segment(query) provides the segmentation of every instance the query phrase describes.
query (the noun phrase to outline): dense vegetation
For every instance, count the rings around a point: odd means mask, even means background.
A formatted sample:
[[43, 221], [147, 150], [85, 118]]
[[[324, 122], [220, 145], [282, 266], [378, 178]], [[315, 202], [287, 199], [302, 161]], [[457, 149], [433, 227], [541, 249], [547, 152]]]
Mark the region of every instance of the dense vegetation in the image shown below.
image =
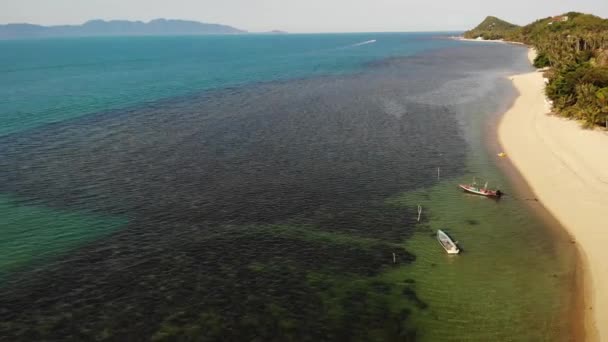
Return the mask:
[[608, 126], [608, 20], [593, 15], [570, 12], [560, 16], [541, 19], [522, 27], [514, 25], [493, 17], [486, 18], [483, 23], [465, 34], [466, 38], [503, 39], [533, 45], [539, 53], [533, 64], [539, 68], [549, 67], [546, 75], [549, 81], [546, 90], [547, 97], [553, 101], [553, 108], [555, 112], [567, 117], [583, 120], [586, 126], [603, 125]]

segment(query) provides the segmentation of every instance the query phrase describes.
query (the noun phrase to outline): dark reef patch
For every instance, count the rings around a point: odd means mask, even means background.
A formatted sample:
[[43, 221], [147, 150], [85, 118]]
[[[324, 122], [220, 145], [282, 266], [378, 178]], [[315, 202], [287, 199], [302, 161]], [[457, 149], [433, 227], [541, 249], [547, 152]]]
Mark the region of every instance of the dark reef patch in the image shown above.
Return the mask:
[[[455, 176], [463, 172], [466, 146], [452, 105], [413, 100], [448, 83], [494, 67], [514, 56], [509, 48], [498, 46], [478, 59], [476, 47], [413, 58], [394, 58], [372, 66], [355, 75], [325, 77], [260, 84], [183, 97], [68, 121], [0, 138], [0, 190], [24, 201], [66, 210], [76, 209], [129, 218], [129, 224], [123, 230], [81, 247], [41, 267], [16, 271], [0, 289], [0, 336], [7, 340], [200, 340], [317, 341], [356, 340], [413, 341], [417, 332], [407, 324], [411, 312], [406, 303], [395, 309], [391, 300], [403, 285], [382, 283], [373, 278], [381, 271], [414, 261], [415, 257], [399, 246], [416, 229], [415, 208], [406, 209], [384, 204], [387, 197], [436, 183], [435, 170], [440, 164], [443, 176]], [[427, 307], [409, 286], [402, 291], [411, 307]]]
[[414, 290], [409, 287], [404, 287], [402, 291], [402, 294], [406, 297], [412, 302], [419, 308], [422, 309], [426, 309], [428, 306], [428, 304], [421, 300], [417, 295]]

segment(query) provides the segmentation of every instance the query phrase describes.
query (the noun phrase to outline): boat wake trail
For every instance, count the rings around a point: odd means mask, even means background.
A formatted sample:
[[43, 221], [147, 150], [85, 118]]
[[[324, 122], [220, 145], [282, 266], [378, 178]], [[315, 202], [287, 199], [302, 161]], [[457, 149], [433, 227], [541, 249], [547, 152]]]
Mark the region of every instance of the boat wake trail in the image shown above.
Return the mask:
[[361, 46], [363, 45], [372, 44], [376, 42], [376, 41], [374, 38], [373, 40], [369, 40], [367, 41], [361, 42], [351, 45], [351, 47]]

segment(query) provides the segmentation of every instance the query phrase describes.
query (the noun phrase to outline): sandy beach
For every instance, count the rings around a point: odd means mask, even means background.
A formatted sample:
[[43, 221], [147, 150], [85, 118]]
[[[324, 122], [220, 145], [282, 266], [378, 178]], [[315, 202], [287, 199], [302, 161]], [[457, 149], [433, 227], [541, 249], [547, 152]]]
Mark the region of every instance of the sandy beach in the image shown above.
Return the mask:
[[468, 42], [487, 43], [499, 43], [517, 45], [526, 45], [520, 42], [511, 41], [500, 39], [493, 40], [489, 39], [477, 39], [465, 38], [461, 36], [456, 36], [454, 37], [450, 37], [450, 38], [455, 40]]
[[[585, 275], [585, 332], [586, 340], [608, 340], [608, 248], [608, 220], [605, 215], [608, 211], [608, 132], [597, 130], [583, 130], [577, 122], [549, 115], [550, 109], [544, 98], [544, 81], [541, 71], [509, 77], [520, 94], [509, 110], [503, 116], [498, 127], [498, 137], [501, 145], [513, 164], [523, 177], [544, 207], [566, 228], [576, 242], [582, 258]], [[532, 59], [536, 53], [531, 49], [528, 57]]]

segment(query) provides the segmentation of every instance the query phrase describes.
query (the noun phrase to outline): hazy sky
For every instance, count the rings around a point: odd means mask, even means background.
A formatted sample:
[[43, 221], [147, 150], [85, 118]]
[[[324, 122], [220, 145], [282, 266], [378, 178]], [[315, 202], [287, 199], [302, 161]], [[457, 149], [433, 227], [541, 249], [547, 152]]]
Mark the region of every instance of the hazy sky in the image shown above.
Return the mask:
[[186, 19], [230, 25], [250, 31], [263, 31], [277, 29], [294, 32], [415, 31], [462, 30], [472, 27], [488, 15], [494, 15], [517, 24], [526, 24], [536, 19], [573, 10], [608, 17], [608, 0], [486, 0], [482, 1], [468, 0], [404, 0], [0, 0], [0, 23], [26, 22], [46, 25], [65, 24], [79, 24], [90, 19], [123, 19], [147, 21], [156, 18]]

